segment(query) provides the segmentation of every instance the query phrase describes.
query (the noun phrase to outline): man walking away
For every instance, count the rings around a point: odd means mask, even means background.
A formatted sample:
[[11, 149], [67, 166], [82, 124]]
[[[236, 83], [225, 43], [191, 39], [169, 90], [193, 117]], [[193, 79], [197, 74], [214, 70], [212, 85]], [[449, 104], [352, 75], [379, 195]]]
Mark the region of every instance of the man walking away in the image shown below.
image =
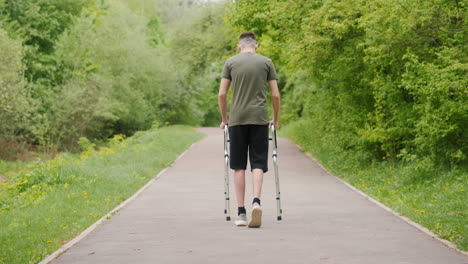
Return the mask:
[[[247, 225], [246, 209], [244, 205], [245, 193], [245, 171], [247, 167], [247, 156], [249, 157], [252, 175], [254, 200], [253, 199], [251, 216], [248, 227], [261, 227], [262, 211], [260, 199], [264, 173], [268, 172], [268, 148], [269, 142], [268, 125], [278, 128], [278, 116], [280, 105], [280, 97], [277, 84], [277, 75], [273, 62], [269, 58], [255, 53], [258, 47], [254, 32], [245, 32], [240, 35], [238, 47], [240, 53], [227, 59], [223, 70], [218, 99], [222, 120], [220, 127], [229, 126], [230, 146], [230, 168], [234, 170], [234, 179], [238, 208], [238, 215], [235, 223], [238, 227]], [[272, 95], [273, 113], [273, 120], [269, 121], [268, 115], [266, 89], [266, 83], [268, 83]], [[232, 102], [228, 122], [226, 111], [226, 96], [232, 81], [233, 93]]]

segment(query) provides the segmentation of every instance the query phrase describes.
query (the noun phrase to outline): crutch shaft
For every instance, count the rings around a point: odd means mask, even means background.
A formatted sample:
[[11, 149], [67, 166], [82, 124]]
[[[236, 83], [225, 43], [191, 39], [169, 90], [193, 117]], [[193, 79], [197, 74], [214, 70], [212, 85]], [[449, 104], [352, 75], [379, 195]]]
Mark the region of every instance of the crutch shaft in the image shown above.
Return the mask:
[[272, 124], [272, 137], [271, 139], [273, 143], [273, 155], [272, 155], [274, 167], [275, 179], [276, 191], [277, 211], [277, 220], [282, 220], [282, 219], [281, 196], [279, 180], [278, 162], [277, 147], [277, 140], [275, 127]]
[[225, 208], [224, 212], [226, 216], [226, 221], [230, 221], [230, 207], [229, 186], [229, 162], [228, 143], [229, 139], [228, 138], [228, 129], [226, 125], [224, 128], [224, 160], [225, 170], [224, 174], [225, 182]]

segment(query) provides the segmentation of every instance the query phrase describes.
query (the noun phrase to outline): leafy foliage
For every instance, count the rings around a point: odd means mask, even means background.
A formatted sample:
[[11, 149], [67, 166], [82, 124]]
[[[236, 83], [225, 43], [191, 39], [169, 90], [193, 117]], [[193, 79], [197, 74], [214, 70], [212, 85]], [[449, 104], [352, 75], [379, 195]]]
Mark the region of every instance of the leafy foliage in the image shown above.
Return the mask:
[[[224, 5], [212, 3], [210, 4], [205, 3], [198, 6], [193, 6], [188, 10], [182, 11], [184, 15], [170, 27], [174, 28], [169, 36], [169, 43], [171, 55], [175, 60], [179, 76], [179, 85], [186, 87], [183, 95], [182, 100], [187, 100], [188, 109], [184, 119], [179, 120], [185, 123], [207, 125], [218, 125], [220, 118], [217, 102], [217, 97], [220, 79], [220, 72], [227, 56], [232, 53], [234, 45], [231, 45], [232, 33], [230, 36], [223, 23], [224, 9]], [[187, 28], [192, 29], [187, 32]]]
[[467, 135], [464, 129], [468, 122], [466, 39], [467, 28], [464, 16], [468, 2], [443, 0], [381, 1], [265, 1], [240, 0], [230, 6], [231, 12], [228, 20], [236, 30], [254, 30], [261, 36], [262, 52], [276, 59], [279, 67], [287, 79], [287, 83], [282, 90], [285, 100], [283, 123], [306, 117], [325, 139], [331, 134], [330, 143], [338, 146], [337, 151], [362, 150], [370, 155], [363, 155], [363, 162], [380, 159], [384, 157], [394, 160], [401, 158], [414, 161], [428, 159], [434, 164], [454, 166], [467, 163]]
[[[130, 1], [126, 0], [112, 1], [91, 0], [65, 1], [38, 0], [16, 1], [0, 1], [0, 31], [2, 52], [0, 74], [2, 97], [0, 133], [11, 140], [42, 146], [47, 149], [78, 150], [77, 141], [82, 136], [95, 140], [104, 139], [116, 133], [131, 135], [136, 131], [150, 128], [154, 121], [160, 124], [181, 123], [198, 125], [211, 124], [218, 119], [217, 107], [215, 97], [219, 73], [224, 57], [228, 52], [223, 24], [223, 5], [219, 3], [201, 3], [182, 1]], [[0, 145], [7, 146], [5, 142], [0, 139]], [[3, 158], [14, 155], [5, 153]]]
[[22, 122], [29, 109], [29, 104], [26, 86], [26, 82], [23, 77], [24, 67], [21, 60], [22, 59], [23, 51], [20, 41], [16, 40], [10, 39], [6, 32], [0, 28], [0, 49], [2, 52], [0, 58], [0, 135], [15, 135], [20, 128], [17, 124]]

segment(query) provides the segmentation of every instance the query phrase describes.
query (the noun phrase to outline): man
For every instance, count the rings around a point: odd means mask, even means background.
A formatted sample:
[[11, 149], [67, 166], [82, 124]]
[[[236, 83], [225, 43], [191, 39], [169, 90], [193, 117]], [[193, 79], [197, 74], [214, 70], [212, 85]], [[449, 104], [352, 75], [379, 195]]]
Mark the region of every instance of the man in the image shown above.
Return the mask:
[[[227, 59], [223, 70], [218, 99], [222, 120], [220, 127], [223, 129], [225, 125], [229, 125], [230, 145], [230, 168], [234, 170], [234, 179], [238, 208], [238, 215], [235, 223], [238, 227], [247, 225], [246, 209], [244, 205], [245, 193], [245, 172], [247, 165], [247, 154], [250, 161], [252, 175], [254, 196], [251, 216], [248, 227], [261, 227], [262, 210], [260, 199], [264, 173], [268, 171], [268, 125], [278, 128], [278, 116], [280, 104], [280, 97], [277, 84], [277, 74], [271, 59], [256, 53], [258, 47], [254, 32], [245, 32], [240, 35], [238, 47], [240, 53]], [[266, 89], [266, 83], [268, 83], [271, 91], [273, 107], [273, 120], [269, 121], [267, 108]], [[232, 102], [228, 122], [226, 111], [226, 96], [232, 81], [233, 93]]]

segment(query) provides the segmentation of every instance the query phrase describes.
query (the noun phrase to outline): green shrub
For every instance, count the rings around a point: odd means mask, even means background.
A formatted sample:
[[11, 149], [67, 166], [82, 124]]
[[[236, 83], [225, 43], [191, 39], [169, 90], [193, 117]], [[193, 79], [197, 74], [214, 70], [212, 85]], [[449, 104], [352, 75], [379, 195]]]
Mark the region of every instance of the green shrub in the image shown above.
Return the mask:
[[286, 80], [286, 85], [281, 87], [283, 98], [282, 122], [286, 123], [300, 119], [308, 120], [321, 137], [326, 139], [331, 134], [333, 145], [344, 151], [351, 149], [367, 152], [367, 162], [383, 158], [398, 160], [403, 151], [420, 159], [430, 159], [435, 165], [454, 166], [466, 164], [468, 134], [463, 129], [468, 122], [467, 72], [466, 39], [466, 23], [464, 17], [467, 6], [466, 1], [431, 0], [391, 1], [284, 1], [280, 2], [243, 0], [230, 5], [229, 21], [234, 30], [254, 30], [259, 36], [261, 46], [259, 52], [272, 57]]

